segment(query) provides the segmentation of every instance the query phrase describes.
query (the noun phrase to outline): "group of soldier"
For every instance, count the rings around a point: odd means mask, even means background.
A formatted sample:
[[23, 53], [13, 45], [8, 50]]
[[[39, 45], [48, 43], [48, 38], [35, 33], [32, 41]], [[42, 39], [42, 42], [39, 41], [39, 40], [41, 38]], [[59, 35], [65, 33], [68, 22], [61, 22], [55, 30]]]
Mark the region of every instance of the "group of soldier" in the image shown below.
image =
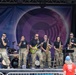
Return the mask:
[[[36, 68], [35, 67], [37, 63], [36, 60], [37, 62], [37, 55], [39, 59], [39, 62], [40, 68], [44, 68], [46, 64], [47, 61], [48, 67], [49, 68], [51, 68], [52, 67], [51, 62], [52, 58], [51, 60], [51, 49], [53, 46], [50, 39], [47, 35], [44, 35], [43, 40], [40, 40], [39, 38], [39, 34], [36, 33], [34, 36], [34, 38], [29, 42], [31, 43], [28, 43], [25, 37], [25, 36], [22, 35], [20, 41], [18, 45], [20, 47], [19, 52], [19, 60], [18, 67], [21, 68], [23, 64], [24, 65], [28, 65], [26, 64], [27, 62], [27, 57], [29, 53], [31, 53], [32, 65], [31, 63], [32, 68]], [[63, 48], [63, 44], [60, 37], [58, 36], [55, 41], [54, 43], [54, 47], [55, 53], [54, 58], [56, 62], [56, 66], [62, 66], [63, 64], [63, 51], [62, 53]], [[10, 62], [6, 49], [8, 40], [6, 38], [6, 33], [3, 33], [1, 38], [0, 39], [0, 53], [2, 56], [2, 57], [6, 63], [8, 69], [9, 67], [10, 69]], [[73, 33], [70, 33], [70, 36], [68, 40], [67, 45], [68, 49], [74, 50], [74, 52], [73, 53], [69, 53], [69, 54], [73, 60], [74, 62], [76, 59], [76, 54], [75, 56], [76, 50], [76, 39], [74, 37]]]

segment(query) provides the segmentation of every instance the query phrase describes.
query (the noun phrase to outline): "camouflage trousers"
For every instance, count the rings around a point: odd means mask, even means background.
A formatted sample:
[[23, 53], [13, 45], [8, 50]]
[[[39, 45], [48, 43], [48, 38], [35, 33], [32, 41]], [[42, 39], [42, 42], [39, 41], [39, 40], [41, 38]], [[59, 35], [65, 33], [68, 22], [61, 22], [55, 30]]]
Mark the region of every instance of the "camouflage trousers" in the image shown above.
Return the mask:
[[25, 48], [21, 48], [19, 52], [19, 67], [22, 67], [22, 65], [26, 65], [27, 61], [28, 50]]
[[42, 62], [43, 58], [41, 50], [40, 49], [35, 52], [37, 53], [31, 54], [32, 60], [32, 67], [35, 67], [35, 61], [37, 60], [36, 57], [37, 55], [39, 57], [40, 67], [43, 68], [43, 63]]
[[43, 56], [43, 57], [44, 67], [45, 65], [47, 60], [47, 62], [49, 67], [51, 67], [51, 52], [49, 50], [48, 53], [44, 52], [42, 52]]
[[6, 49], [2, 48], [0, 48], [0, 54], [3, 59], [5, 61], [7, 68], [10, 64], [10, 61], [8, 56], [7, 53]]
[[56, 65], [58, 66], [62, 66], [63, 64], [63, 53], [61, 52], [55, 51], [55, 55]]
[[71, 48], [70, 49], [75, 51], [73, 53], [69, 53], [70, 56], [73, 62], [76, 62], [76, 48]]

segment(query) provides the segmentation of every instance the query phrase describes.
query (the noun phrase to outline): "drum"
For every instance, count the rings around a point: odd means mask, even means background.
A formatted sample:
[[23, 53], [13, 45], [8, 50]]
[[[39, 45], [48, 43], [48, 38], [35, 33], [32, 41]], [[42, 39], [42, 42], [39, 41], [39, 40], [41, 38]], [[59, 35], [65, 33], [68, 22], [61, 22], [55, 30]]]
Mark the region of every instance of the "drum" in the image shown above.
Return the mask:
[[9, 48], [7, 49], [9, 54], [15, 54], [13, 53], [17, 50], [13, 48]]
[[18, 63], [19, 59], [16, 57], [14, 57], [11, 62], [11, 66], [14, 68], [18, 68]]
[[39, 60], [36, 60], [35, 63], [36, 66], [39, 66], [40, 64]]
[[19, 58], [19, 54], [11, 54], [9, 55], [10, 57], [11, 63], [11, 67], [14, 68], [18, 68], [18, 64]]

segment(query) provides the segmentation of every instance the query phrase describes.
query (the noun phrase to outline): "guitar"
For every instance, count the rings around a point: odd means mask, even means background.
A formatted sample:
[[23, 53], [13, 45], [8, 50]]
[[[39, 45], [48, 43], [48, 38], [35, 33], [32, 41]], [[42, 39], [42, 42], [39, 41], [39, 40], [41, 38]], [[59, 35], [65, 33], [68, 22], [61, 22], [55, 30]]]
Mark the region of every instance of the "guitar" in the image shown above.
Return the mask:
[[38, 47], [39, 47], [45, 42], [43, 42], [38, 45], [36, 45], [32, 48], [30, 48], [30, 53], [35, 54], [38, 49]]

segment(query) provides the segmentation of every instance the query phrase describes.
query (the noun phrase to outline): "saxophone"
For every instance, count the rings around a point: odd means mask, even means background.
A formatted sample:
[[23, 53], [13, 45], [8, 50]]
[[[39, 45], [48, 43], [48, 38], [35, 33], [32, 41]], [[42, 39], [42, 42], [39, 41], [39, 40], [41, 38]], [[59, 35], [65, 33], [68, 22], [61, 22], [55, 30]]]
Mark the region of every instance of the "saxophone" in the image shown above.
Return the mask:
[[47, 41], [46, 53], [47, 54], [48, 54], [50, 49], [49, 38]]
[[62, 53], [62, 47], [61, 42], [60, 40], [59, 47], [59, 53]]
[[71, 41], [71, 38], [69, 42], [68, 48], [69, 50], [72, 46]]

